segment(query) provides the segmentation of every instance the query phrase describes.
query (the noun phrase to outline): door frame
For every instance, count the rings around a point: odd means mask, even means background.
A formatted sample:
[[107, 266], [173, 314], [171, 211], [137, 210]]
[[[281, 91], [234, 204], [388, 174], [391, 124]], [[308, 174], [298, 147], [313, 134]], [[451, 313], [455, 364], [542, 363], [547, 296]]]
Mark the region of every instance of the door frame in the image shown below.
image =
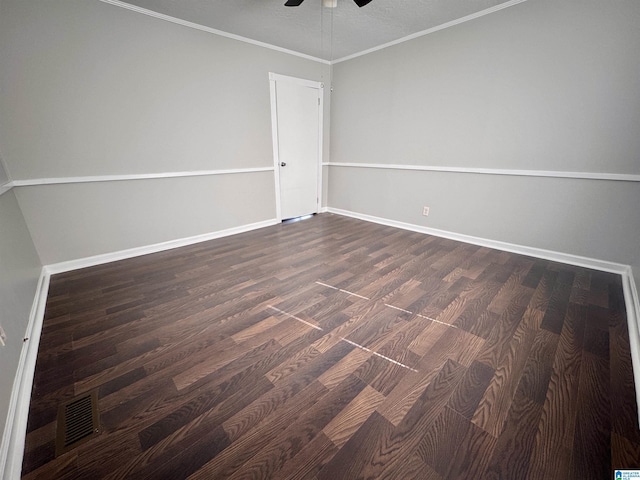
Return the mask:
[[319, 102], [318, 115], [318, 148], [317, 171], [317, 196], [316, 213], [321, 212], [322, 198], [322, 177], [324, 132], [323, 123], [324, 101], [324, 83], [275, 73], [269, 71], [272, 133], [273, 154], [274, 162], [275, 199], [276, 203], [276, 219], [282, 222], [280, 184], [279, 151], [278, 140], [277, 103], [276, 82], [291, 82], [306, 87], [318, 89]]

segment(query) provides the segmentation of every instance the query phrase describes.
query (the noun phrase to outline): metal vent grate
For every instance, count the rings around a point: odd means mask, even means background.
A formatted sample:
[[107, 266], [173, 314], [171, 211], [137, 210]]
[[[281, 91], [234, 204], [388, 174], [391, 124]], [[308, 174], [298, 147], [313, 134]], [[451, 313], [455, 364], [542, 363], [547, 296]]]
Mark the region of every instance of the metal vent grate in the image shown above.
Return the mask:
[[56, 449], [56, 456], [68, 451], [99, 433], [99, 426], [97, 406], [97, 392], [94, 391], [75, 398], [65, 403], [59, 407], [58, 414]]

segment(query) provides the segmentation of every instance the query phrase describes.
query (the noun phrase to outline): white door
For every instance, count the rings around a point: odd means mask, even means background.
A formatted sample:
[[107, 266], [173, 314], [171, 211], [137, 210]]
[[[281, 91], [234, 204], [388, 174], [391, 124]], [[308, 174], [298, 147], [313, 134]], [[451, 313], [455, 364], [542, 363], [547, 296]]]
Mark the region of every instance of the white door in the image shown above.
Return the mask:
[[321, 160], [321, 99], [322, 85], [314, 82], [271, 74], [272, 113], [274, 146], [274, 157], [276, 164], [276, 196], [279, 200], [279, 219], [289, 219], [319, 212], [319, 184]]

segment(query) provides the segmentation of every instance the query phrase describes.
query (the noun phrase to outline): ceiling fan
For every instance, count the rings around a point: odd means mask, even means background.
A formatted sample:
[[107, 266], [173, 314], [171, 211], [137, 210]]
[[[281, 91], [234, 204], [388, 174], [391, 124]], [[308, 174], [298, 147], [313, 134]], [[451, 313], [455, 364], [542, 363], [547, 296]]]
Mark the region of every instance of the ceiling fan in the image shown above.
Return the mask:
[[[285, 4], [285, 6], [290, 7], [296, 7], [300, 5], [304, 0], [287, 0]], [[354, 1], [358, 7], [362, 7], [368, 4], [372, 0], [354, 0]]]

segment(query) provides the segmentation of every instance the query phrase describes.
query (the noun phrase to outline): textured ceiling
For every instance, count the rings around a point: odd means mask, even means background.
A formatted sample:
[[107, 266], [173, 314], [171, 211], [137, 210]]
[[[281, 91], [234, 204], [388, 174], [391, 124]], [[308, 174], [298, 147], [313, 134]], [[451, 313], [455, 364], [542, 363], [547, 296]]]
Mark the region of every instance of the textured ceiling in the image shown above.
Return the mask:
[[307, 0], [298, 7], [284, 7], [284, 0], [121, 0], [112, 3], [125, 3], [158, 13], [314, 57], [332, 61], [341, 59], [417, 33], [425, 31], [498, 6], [506, 6], [515, 2], [510, 0], [373, 0], [367, 5], [359, 9], [352, 0], [337, 0], [338, 8], [322, 8], [322, 0]]

